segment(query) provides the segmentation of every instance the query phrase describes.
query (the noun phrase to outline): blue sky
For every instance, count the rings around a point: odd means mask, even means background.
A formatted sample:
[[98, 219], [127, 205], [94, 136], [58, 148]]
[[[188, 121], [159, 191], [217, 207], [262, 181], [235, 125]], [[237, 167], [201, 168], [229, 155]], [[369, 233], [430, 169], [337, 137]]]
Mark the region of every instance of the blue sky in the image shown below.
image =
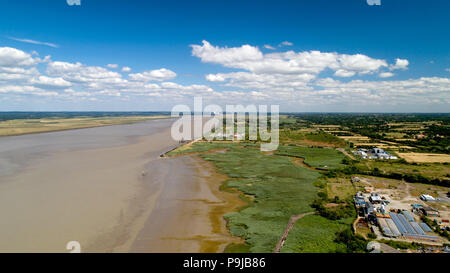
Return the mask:
[[[282, 111], [303, 111], [448, 112], [450, 100], [450, 50], [450, 1], [381, 0], [381, 6], [369, 6], [365, 0], [337, 1], [312, 0], [306, 1], [125, 1], [81, 0], [81, 5], [69, 6], [65, 0], [2, 0], [0, 11], [0, 110], [170, 110], [175, 103], [192, 104], [193, 96], [202, 96], [207, 103], [279, 104]], [[122, 67], [129, 67], [132, 71], [122, 71]]]

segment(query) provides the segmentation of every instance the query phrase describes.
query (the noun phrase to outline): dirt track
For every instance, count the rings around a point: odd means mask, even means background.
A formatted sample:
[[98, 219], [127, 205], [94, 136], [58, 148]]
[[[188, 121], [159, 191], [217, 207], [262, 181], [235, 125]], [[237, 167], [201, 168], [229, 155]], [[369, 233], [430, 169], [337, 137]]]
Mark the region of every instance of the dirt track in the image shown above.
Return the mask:
[[348, 153], [348, 152], [341, 148], [337, 148], [338, 152], [339, 151], [350, 158], [350, 159], [355, 160], [356, 160], [354, 156]]
[[314, 212], [307, 212], [309, 213], [305, 213], [291, 216], [291, 217], [285, 230], [282, 236], [278, 242], [274, 250], [274, 253], [279, 253], [285, 242], [290, 230], [292, 229], [296, 221], [297, 221], [303, 217], [309, 215], [316, 213]]

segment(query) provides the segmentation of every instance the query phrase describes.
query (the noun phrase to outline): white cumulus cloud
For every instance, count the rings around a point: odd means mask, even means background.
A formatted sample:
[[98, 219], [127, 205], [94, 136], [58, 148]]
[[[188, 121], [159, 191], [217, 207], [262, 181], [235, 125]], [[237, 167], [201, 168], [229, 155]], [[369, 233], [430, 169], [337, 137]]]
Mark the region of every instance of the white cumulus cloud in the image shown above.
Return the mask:
[[53, 61], [48, 63], [46, 71], [48, 75], [61, 77], [65, 80], [70, 82], [87, 83], [97, 84], [102, 83], [116, 84], [125, 82], [120, 73], [114, 72], [107, 69], [103, 67], [97, 66], [87, 66], [78, 62], [77, 63], [73, 63], [57, 61]]
[[122, 67], [121, 71], [124, 72], [130, 72], [131, 70], [131, 68], [127, 66], [123, 67]]
[[213, 63], [222, 64], [228, 67], [232, 67], [239, 66], [239, 64], [254, 61], [259, 61], [263, 59], [263, 55], [259, 49], [255, 47], [248, 45], [244, 45], [240, 47], [228, 48], [221, 48], [217, 46], [213, 46], [207, 41], [202, 41], [202, 45], [191, 45], [192, 49], [192, 55], [200, 58], [203, 62], [207, 63], [208, 62]]
[[29, 82], [35, 85], [45, 86], [50, 87], [68, 87], [72, 86], [72, 83], [69, 82], [60, 77], [56, 77], [56, 78], [44, 76], [40, 76], [38, 77], [33, 79]]
[[389, 72], [382, 72], [384, 73], [380, 73], [379, 76], [379, 77], [384, 78], [386, 78], [394, 76], [396, 74]]
[[401, 59], [397, 58], [395, 64], [394, 64], [390, 66], [390, 70], [394, 70], [399, 69], [406, 70], [408, 68], [409, 62], [409, 61], [405, 59]]
[[[385, 60], [376, 59], [360, 54], [350, 55], [331, 52], [309, 51], [298, 52], [290, 51], [264, 54], [256, 47], [250, 45], [246, 45], [231, 48], [214, 46], [204, 40], [201, 45], [192, 45], [192, 55], [200, 58], [202, 62], [220, 64], [226, 67], [233, 68], [242, 69], [256, 73], [277, 73], [281, 74], [304, 73], [313, 73], [317, 74], [326, 69], [339, 70], [345, 70], [348, 73], [353, 72], [364, 74], [370, 73], [376, 71], [382, 67], [388, 66]], [[341, 71], [337, 74], [343, 74], [343, 71]]]
[[20, 50], [14, 48], [6, 47], [0, 47], [0, 67], [6, 67], [25, 66], [29, 66], [33, 65], [37, 63], [37, 60], [31, 57], [31, 55]]
[[[398, 69], [407, 68], [406, 62], [401, 60], [389, 66], [386, 61], [361, 54], [342, 54], [335, 52], [305, 51], [299, 52], [292, 51], [263, 53], [256, 47], [249, 45], [234, 47], [217, 47], [205, 41], [200, 45], [192, 45], [192, 54], [200, 58], [202, 62], [213, 63], [237, 70], [205, 74], [205, 79], [212, 84], [220, 85], [220, 92], [210, 86], [201, 84], [186, 85], [173, 81], [177, 74], [173, 71], [166, 68], [145, 71], [124, 76], [120, 72], [128, 70], [123, 67], [117, 72], [101, 66], [90, 66], [77, 62], [54, 61], [46, 57], [46, 63], [18, 49], [0, 47], [0, 98], [24, 100], [29, 96], [45, 97], [45, 101], [57, 102], [66, 101], [81, 103], [85, 101], [101, 101], [102, 105], [111, 101], [119, 102], [144, 103], [150, 102], [154, 105], [168, 107], [180, 103], [190, 103], [193, 96], [202, 96], [205, 103], [252, 104], [279, 104], [285, 111], [324, 110], [350, 111], [352, 106], [364, 111], [392, 109], [410, 109], [414, 110], [431, 109], [444, 109], [450, 102], [450, 78], [428, 77], [404, 80], [392, 80], [386, 79], [394, 74], [387, 69], [394, 65]], [[364, 80], [357, 79], [358, 75], [373, 75], [384, 79]], [[416, 109], [411, 105], [419, 105], [425, 108]], [[356, 77], [344, 80], [340, 77]]]
[[337, 70], [334, 74], [335, 76], [340, 77], [351, 77], [355, 75], [356, 73], [353, 71], [349, 71], [342, 69]]
[[170, 70], [165, 68], [161, 68], [161, 69], [146, 71], [141, 73], [129, 74], [130, 79], [134, 80], [135, 81], [144, 81], [142, 82], [151, 81], [163, 81], [175, 78], [177, 74], [174, 72]]

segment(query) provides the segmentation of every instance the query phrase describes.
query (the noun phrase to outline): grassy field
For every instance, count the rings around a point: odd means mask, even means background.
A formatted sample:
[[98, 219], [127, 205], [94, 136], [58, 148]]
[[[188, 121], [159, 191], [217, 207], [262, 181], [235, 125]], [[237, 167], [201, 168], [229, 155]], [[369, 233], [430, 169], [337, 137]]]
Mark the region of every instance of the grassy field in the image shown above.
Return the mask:
[[298, 157], [304, 158], [306, 160], [304, 162], [310, 166], [321, 169], [328, 170], [337, 169], [343, 167], [342, 161], [345, 157], [343, 154], [336, 150], [328, 148], [315, 148], [295, 146], [280, 146], [276, 154], [279, 155]]
[[327, 183], [325, 185], [325, 190], [327, 194], [328, 198], [333, 199], [337, 196], [340, 200], [344, 200], [347, 198], [354, 196], [358, 190], [363, 190], [364, 186], [363, 184], [354, 182], [356, 183], [354, 184], [352, 183], [350, 177], [337, 177], [333, 178], [329, 178], [327, 179]]
[[229, 142], [223, 141], [221, 142], [206, 143], [204, 142], [198, 142], [188, 146], [189, 145], [184, 145], [177, 148], [166, 154], [169, 156], [174, 156], [181, 155], [189, 153], [199, 153], [208, 152], [218, 151], [216, 150], [224, 151], [229, 149], [233, 147], [233, 144]]
[[[335, 242], [336, 233], [348, 229], [355, 219], [355, 215], [337, 220], [331, 220], [319, 215], [308, 215], [297, 221], [290, 233], [281, 252], [293, 252], [297, 253], [308, 252], [320, 253], [327, 252], [347, 252], [347, 248], [344, 244]], [[328, 178], [325, 180], [321, 179], [323, 187], [321, 191], [325, 193], [330, 200], [335, 200], [337, 199], [342, 201], [350, 198], [363, 186], [359, 185], [353, 185], [349, 177], [340, 177], [336, 178]]]
[[306, 130], [308, 131], [296, 130], [285, 129], [280, 131], [280, 143], [286, 145], [292, 144], [299, 145], [317, 146], [326, 147], [343, 147], [346, 145], [345, 141], [331, 134], [325, 132], [319, 131], [314, 131]]
[[448, 188], [434, 185], [423, 184], [417, 183], [413, 183], [415, 184], [410, 185], [409, 192], [413, 197], [419, 198], [419, 196], [423, 194], [427, 194], [432, 196], [437, 197], [439, 192], [444, 193], [448, 192]]
[[[212, 143], [198, 142], [185, 149], [174, 150], [170, 155], [174, 155], [186, 153], [198, 153], [203, 158], [214, 163], [218, 171], [227, 175], [231, 178], [223, 183], [222, 189], [235, 188], [243, 193], [243, 199], [247, 200], [249, 205], [236, 212], [230, 212], [224, 216], [227, 221], [229, 229], [233, 235], [244, 238], [247, 243], [239, 245], [234, 244], [227, 247], [226, 252], [272, 252], [281, 236], [291, 216], [297, 214], [314, 211], [311, 205], [319, 190], [315, 183], [320, 175], [317, 171], [293, 164], [291, 157], [259, 152], [259, 145], [244, 143]], [[352, 219], [345, 219], [338, 221], [332, 221], [317, 215], [307, 217], [299, 221], [299, 226], [295, 226], [289, 235], [286, 245], [282, 248], [281, 252], [333, 252], [346, 246], [334, 242], [335, 233], [349, 227]], [[297, 149], [281, 145], [280, 150], [289, 152], [298, 156], [304, 156], [310, 164], [320, 167], [328, 165], [333, 168], [338, 168], [344, 156], [332, 149], [311, 148], [301, 147]], [[331, 157], [338, 157], [333, 161]]]
[[355, 218], [347, 218], [339, 220], [330, 220], [318, 215], [308, 215], [296, 222], [296, 223], [290, 232], [284, 245], [280, 252], [289, 253], [325, 253], [346, 252], [346, 245], [334, 241], [336, 237], [336, 233], [345, 230], [351, 225]]
[[0, 136], [5, 136], [20, 135], [34, 133], [38, 133], [64, 130], [86, 128], [111, 125], [126, 124], [138, 122], [153, 119], [166, 118], [169, 116], [136, 116], [124, 117], [88, 117], [66, 118], [54, 118], [32, 119], [18, 119], [3, 121], [0, 122]]
[[369, 161], [362, 161], [355, 164], [360, 170], [365, 171], [373, 171], [377, 169], [382, 173], [388, 174], [393, 173], [407, 174], [414, 175], [421, 175], [428, 178], [433, 179], [437, 178], [442, 180], [449, 179], [450, 169], [450, 165], [446, 164], [435, 163], [409, 164], [396, 161], [397, 162], [387, 161], [378, 161], [371, 160]]

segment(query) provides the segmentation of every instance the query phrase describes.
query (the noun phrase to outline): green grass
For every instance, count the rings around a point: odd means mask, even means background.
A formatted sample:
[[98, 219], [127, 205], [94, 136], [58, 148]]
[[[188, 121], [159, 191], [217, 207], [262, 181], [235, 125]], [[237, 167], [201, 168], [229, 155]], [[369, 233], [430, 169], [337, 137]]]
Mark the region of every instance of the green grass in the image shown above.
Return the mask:
[[304, 162], [310, 166], [315, 167], [320, 169], [329, 170], [337, 169], [341, 168], [345, 166], [341, 161], [346, 157], [342, 153], [334, 149], [330, 148], [313, 148], [309, 147], [289, 146], [280, 146], [277, 152], [278, 156], [279, 155], [291, 156], [304, 158], [306, 160]]
[[238, 244], [232, 243], [225, 247], [224, 253], [248, 253], [250, 252], [250, 248], [251, 246], [245, 243], [241, 244]]
[[419, 174], [430, 179], [450, 180], [449, 176], [450, 170], [450, 164], [434, 163], [430, 163], [412, 164], [399, 161], [391, 162], [393, 161], [368, 160], [364, 160], [366, 161], [361, 161], [355, 164], [355, 167], [364, 172], [367, 171], [373, 171], [376, 167], [381, 173], [388, 174], [392, 173], [407, 174]]
[[336, 233], [345, 229], [348, 229], [354, 219], [353, 218], [349, 218], [338, 220], [329, 220], [318, 215], [308, 215], [297, 221], [293, 228], [291, 230], [281, 251], [285, 253], [289, 252], [298, 253], [314, 253], [345, 252], [346, 246], [340, 243], [335, 243]]
[[306, 145], [313, 146], [336, 147], [345, 147], [347, 142], [331, 134], [324, 132], [320, 131], [310, 132], [302, 132], [298, 130], [282, 129], [280, 132], [280, 142], [283, 144], [287, 144]]
[[181, 146], [174, 150], [167, 153], [168, 156], [172, 156], [184, 154], [195, 153], [200, 153], [218, 149], [227, 149], [231, 147], [229, 143], [222, 143], [218, 142], [210, 143], [206, 143], [200, 142], [202, 143], [196, 143], [192, 145], [188, 146]]
[[[236, 188], [247, 196], [253, 197], [249, 204], [237, 212], [231, 212], [225, 215], [230, 232], [234, 235], [245, 239], [245, 244], [232, 244], [227, 247], [226, 252], [272, 252], [283, 233], [291, 216], [297, 214], [314, 211], [310, 204], [317, 197], [318, 187], [314, 185], [321, 173], [304, 167], [294, 165], [288, 156], [271, 155], [260, 152], [259, 145], [243, 143], [195, 143], [186, 150], [176, 151], [172, 154], [200, 152], [205, 152], [209, 150], [219, 149], [227, 152], [218, 152], [200, 153], [201, 157], [214, 163], [218, 171], [231, 177], [221, 187], [222, 191], [228, 188]], [[293, 228], [288, 238], [289, 244], [282, 248], [282, 252], [333, 252], [344, 247], [333, 241], [337, 232], [347, 227], [348, 223], [340, 221], [331, 221], [317, 215], [312, 217], [308, 216], [301, 220], [300, 226]], [[280, 146], [280, 150], [289, 151], [306, 157], [310, 164], [320, 167], [327, 165], [331, 167], [339, 167], [344, 156], [332, 149], [302, 148], [294, 151], [291, 147]], [[309, 235], [304, 238], [303, 233]], [[339, 158], [333, 160], [332, 156]]]
[[[230, 230], [233, 235], [243, 237], [250, 246], [250, 252], [271, 252], [282, 234], [291, 216], [297, 214], [313, 210], [310, 205], [316, 194], [317, 189], [313, 184], [319, 175], [317, 172], [296, 166], [286, 157], [262, 154], [255, 145], [248, 145], [244, 148], [239, 148], [233, 144], [228, 144], [228, 153], [209, 153], [200, 155], [205, 159], [213, 161], [220, 171], [233, 178], [225, 182], [225, 186], [236, 188], [247, 195], [254, 196], [254, 201], [250, 206], [238, 212], [232, 212], [225, 215]], [[206, 143], [199, 143], [200, 146]]]
[[[341, 200], [345, 200], [349, 198], [351, 198], [356, 194], [357, 190], [357, 189], [352, 182], [351, 183], [350, 177], [336, 177], [334, 178], [328, 178], [326, 181], [325, 185], [325, 189], [324, 189], [329, 199], [333, 199], [337, 197]], [[360, 185], [360, 189], [364, 188]]]
[[419, 249], [425, 247], [425, 245], [419, 243], [413, 242], [414, 243], [396, 241], [388, 240], [379, 240], [379, 242], [386, 244], [396, 249]]

